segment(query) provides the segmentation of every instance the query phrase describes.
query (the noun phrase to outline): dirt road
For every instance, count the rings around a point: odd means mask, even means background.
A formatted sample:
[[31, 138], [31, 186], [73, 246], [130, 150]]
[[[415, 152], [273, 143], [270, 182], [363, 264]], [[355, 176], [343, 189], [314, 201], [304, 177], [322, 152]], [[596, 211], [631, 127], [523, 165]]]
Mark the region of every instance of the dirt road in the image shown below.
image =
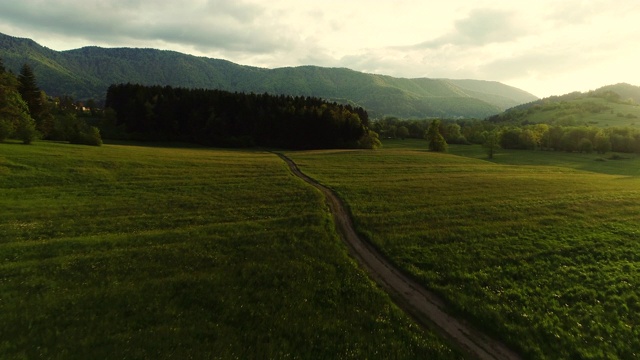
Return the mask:
[[355, 231], [351, 218], [340, 200], [334, 192], [302, 173], [292, 160], [281, 154], [277, 154], [287, 163], [293, 173], [318, 189], [323, 193], [333, 215], [336, 226], [350, 250], [351, 255], [365, 268], [373, 279], [388, 292], [400, 307], [410, 314], [424, 326], [438, 331], [455, 343], [458, 347], [469, 355], [479, 359], [521, 359], [518, 355], [499, 342], [474, 329], [463, 320], [452, 317], [444, 311], [445, 305], [439, 298], [419, 284], [403, 274], [386, 260], [382, 255], [365, 240], [361, 239]]

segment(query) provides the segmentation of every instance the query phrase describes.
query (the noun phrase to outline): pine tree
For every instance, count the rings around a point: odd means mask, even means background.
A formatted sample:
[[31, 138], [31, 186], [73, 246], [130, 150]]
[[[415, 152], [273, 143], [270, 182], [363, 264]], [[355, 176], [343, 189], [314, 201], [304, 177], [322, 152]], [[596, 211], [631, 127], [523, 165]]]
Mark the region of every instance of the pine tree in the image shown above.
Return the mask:
[[25, 63], [22, 67], [19, 75], [18, 76], [18, 89], [24, 101], [27, 103], [31, 116], [37, 120], [43, 109], [44, 104], [42, 104], [41, 95], [41, 90], [38, 88], [35, 76], [31, 67]]

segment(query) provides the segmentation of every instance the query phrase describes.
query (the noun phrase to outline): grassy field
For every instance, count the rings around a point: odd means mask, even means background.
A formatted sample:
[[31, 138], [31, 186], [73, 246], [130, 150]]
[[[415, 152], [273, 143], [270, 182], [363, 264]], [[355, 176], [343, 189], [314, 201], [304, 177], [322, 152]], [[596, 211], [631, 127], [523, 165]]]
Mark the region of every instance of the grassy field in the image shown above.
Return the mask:
[[[493, 159], [488, 159], [486, 151], [481, 145], [463, 145], [449, 144], [447, 153], [456, 155], [504, 165], [515, 165], [557, 167], [560, 172], [562, 168], [614, 175], [640, 176], [640, 155], [628, 153], [610, 153], [604, 154], [590, 153], [572, 153], [560, 151], [529, 151], [506, 149], [497, 149]], [[412, 150], [426, 150], [428, 146], [427, 141], [422, 139], [411, 139], [401, 140], [384, 140], [384, 150], [397, 150], [401, 149]]]
[[460, 358], [439, 338], [418, 328], [360, 271], [337, 236], [320, 193], [290, 174], [285, 164], [274, 154], [260, 152], [122, 145], [87, 147], [38, 141], [30, 147], [8, 142], [0, 146], [0, 359], [128, 359], [377, 358]]
[[385, 149], [377, 151], [331, 151], [288, 153], [304, 172], [337, 191], [350, 207], [358, 229], [399, 266], [445, 298], [456, 312], [470, 318], [474, 323], [497, 336], [531, 359], [627, 359], [640, 357], [640, 239], [640, 179], [637, 159], [603, 161], [577, 154], [546, 152], [501, 152], [494, 162], [486, 161], [480, 147], [452, 147], [451, 151], [467, 155], [428, 153], [424, 142], [385, 142]]
[[[605, 154], [589, 153], [576, 153], [548, 151], [526, 151], [520, 150], [498, 149], [491, 162], [498, 164], [509, 165], [542, 166], [579, 170], [590, 172], [614, 175], [619, 175], [635, 177], [640, 176], [640, 158], [637, 154], [623, 153], [611, 153]], [[485, 149], [478, 145], [466, 146], [468, 145], [450, 145], [449, 152], [456, 155], [482, 160], [488, 160]], [[421, 145], [425, 145], [424, 141]]]

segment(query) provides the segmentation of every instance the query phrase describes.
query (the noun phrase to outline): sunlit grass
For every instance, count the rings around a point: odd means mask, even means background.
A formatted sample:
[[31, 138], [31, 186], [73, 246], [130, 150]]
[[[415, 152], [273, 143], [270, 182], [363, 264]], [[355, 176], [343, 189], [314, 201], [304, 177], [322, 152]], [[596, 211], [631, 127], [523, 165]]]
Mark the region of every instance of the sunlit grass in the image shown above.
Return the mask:
[[97, 148], [37, 141], [33, 146], [0, 143], [0, 358], [50, 358], [54, 359], [143, 358], [221, 358], [454, 358], [458, 357], [441, 339], [418, 328], [378, 289], [347, 255], [346, 248], [338, 238], [320, 193], [294, 176], [277, 156], [264, 152], [116, 145], [107, 145]]
[[453, 145], [449, 147], [450, 153], [467, 157], [490, 161], [494, 163], [508, 165], [538, 165], [554, 167], [559, 167], [613, 175], [640, 176], [640, 158], [637, 154], [629, 153], [608, 153], [604, 154], [590, 153], [576, 153], [549, 151], [538, 151], [508, 150], [502, 149], [498, 150], [493, 159], [489, 160], [484, 149], [478, 145]]
[[[477, 325], [501, 338], [531, 359], [606, 358], [636, 358], [640, 353], [640, 291], [634, 284], [640, 283], [640, 176], [629, 176], [638, 172], [636, 168], [623, 169], [623, 161], [608, 169], [598, 168], [603, 162], [573, 158], [563, 153], [505, 153], [503, 165], [480, 159], [428, 152], [422, 148], [412, 151], [406, 143], [394, 142], [379, 151], [336, 151], [289, 153], [303, 171], [337, 191], [350, 207], [358, 229], [397, 264], [428, 287], [443, 295], [457, 313], [470, 317]], [[533, 159], [529, 165], [507, 165], [524, 161], [530, 155]], [[636, 160], [629, 160], [628, 165], [637, 164]], [[593, 161], [593, 168], [584, 165]], [[479, 151], [466, 148], [459, 151]], [[588, 168], [589, 172], [575, 169]]]
[[[459, 145], [453, 144], [448, 147], [448, 154], [457, 155], [504, 165], [539, 165], [551, 167], [566, 168], [613, 175], [640, 176], [640, 155], [631, 153], [608, 153], [604, 154], [592, 153], [574, 153], [559, 151], [534, 151], [503, 149], [496, 150], [493, 159], [488, 159], [486, 151], [481, 145]], [[384, 140], [383, 145], [385, 150], [409, 149], [418, 150], [427, 150], [428, 145], [426, 140], [414, 139], [404, 140]]]

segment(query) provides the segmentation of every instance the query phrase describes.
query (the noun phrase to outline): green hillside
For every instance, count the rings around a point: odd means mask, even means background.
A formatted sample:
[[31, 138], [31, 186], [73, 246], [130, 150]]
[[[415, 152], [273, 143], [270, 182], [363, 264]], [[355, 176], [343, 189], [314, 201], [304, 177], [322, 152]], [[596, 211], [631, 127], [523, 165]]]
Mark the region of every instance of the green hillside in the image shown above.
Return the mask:
[[450, 80], [447, 81], [460, 88], [464, 89], [466, 93], [486, 102], [498, 105], [499, 107], [509, 108], [514, 99], [519, 102], [524, 103], [531, 101], [531, 94], [520, 89], [502, 84], [498, 82], [471, 80]]
[[627, 84], [616, 84], [607, 86], [585, 93], [576, 92], [560, 96], [550, 97], [509, 109], [502, 114], [492, 117], [491, 120], [498, 122], [508, 122], [521, 124], [538, 123], [567, 126], [582, 125], [601, 127], [640, 127], [640, 87]]
[[22, 64], [29, 63], [33, 68], [41, 88], [51, 95], [70, 95], [77, 99], [90, 99], [103, 100], [109, 85], [116, 83], [139, 83], [145, 85], [167, 85], [192, 88], [211, 88], [232, 91], [312, 96], [363, 107], [375, 118], [390, 115], [408, 118], [441, 117], [472, 117], [481, 118], [499, 113], [508, 108], [536, 100], [535, 96], [518, 89], [496, 82], [471, 80], [421, 79], [396, 78], [389, 76], [363, 73], [344, 68], [326, 68], [314, 66], [307, 66], [267, 69], [240, 65], [224, 60], [192, 56], [172, 51], [149, 49], [116, 48], [110, 49], [91, 47], [59, 52], [44, 47], [29, 39], [22, 39], [0, 34], [0, 56], [8, 69], [17, 72]]
[[596, 92], [600, 92], [611, 91], [616, 93], [620, 96], [622, 101], [627, 101], [629, 100], [640, 104], [640, 87], [632, 85], [625, 83], [620, 83], [618, 84], [605, 86], [597, 90]]

